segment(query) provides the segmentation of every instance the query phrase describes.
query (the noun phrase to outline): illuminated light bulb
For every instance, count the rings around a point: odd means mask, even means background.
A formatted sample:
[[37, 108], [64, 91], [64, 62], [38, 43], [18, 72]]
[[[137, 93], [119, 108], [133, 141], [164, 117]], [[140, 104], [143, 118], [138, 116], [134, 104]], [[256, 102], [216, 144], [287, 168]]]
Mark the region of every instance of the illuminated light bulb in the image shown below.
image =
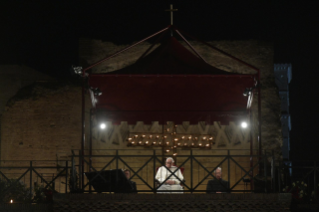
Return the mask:
[[138, 135], [134, 135], [135, 138], [138, 138]]
[[155, 142], [154, 140], [153, 145], [156, 145], [156, 141]]
[[169, 152], [171, 150], [167, 149], [166, 152]]
[[246, 122], [242, 122], [241, 125], [242, 128], [247, 128], [247, 126], [248, 126]]
[[198, 137], [195, 137], [195, 140], [198, 140]]
[[11, 198], [10, 203], [13, 203], [13, 199], [12, 200]]
[[145, 135], [142, 135], [142, 138], [145, 138]]
[[169, 142], [166, 142], [167, 145], [169, 145]]
[[145, 144], [148, 144], [149, 142], [150, 141], [146, 141]]
[[129, 136], [128, 141], [131, 141], [133, 139], [130, 137]]
[[185, 136], [180, 137], [184, 140], [185, 138]]
[[159, 145], [163, 144], [161, 143], [163, 142], [159, 142]]
[[175, 138], [174, 141], [178, 141], [178, 138]]
[[130, 143], [134, 145], [135, 143], [135, 141], [133, 141]]
[[169, 130], [171, 129], [167, 128], [167, 132], [171, 131]]
[[199, 143], [199, 146], [202, 146], [202, 143]]
[[164, 136], [164, 139], [167, 139], [167, 136]]
[[142, 143], [142, 141], [137, 142], [141, 145]]
[[187, 143], [184, 143], [184, 146], [187, 146]]
[[209, 140], [213, 140], [213, 137], [210, 137]]
[[201, 138], [204, 140], [206, 140], [206, 137]]
[[173, 147], [176, 148], [176, 145]]
[[190, 136], [187, 138], [190, 140], [193, 138]]
[[182, 143], [177, 143], [178, 146], [182, 145], [180, 144]]
[[159, 137], [159, 135], [156, 135], [157, 140]]
[[101, 129], [105, 129], [106, 128], [106, 124], [105, 123], [101, 123], [100, 126]]
[[151, 140], [153, 136], [151, 135], [149, 135], [149, 137]]
[[194, 146], [196, 144], [193, 143], [190, 145]]
[[206, 144], [206, 147], [209, 147], [210, 145], [211, 144]]
[[176, 156], [177, 154], [178, 153], [174, 153], [173, 156]]

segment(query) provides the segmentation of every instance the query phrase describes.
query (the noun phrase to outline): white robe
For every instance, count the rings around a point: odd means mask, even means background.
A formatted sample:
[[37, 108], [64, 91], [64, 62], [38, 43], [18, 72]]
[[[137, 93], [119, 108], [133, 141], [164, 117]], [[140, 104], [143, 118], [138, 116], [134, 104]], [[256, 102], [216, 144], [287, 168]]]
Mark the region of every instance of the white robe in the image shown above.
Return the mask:
[[[180, 186], [181, 180], [182, 182], [184, 178], [179, 168], [174, 174], [180, 179], [177, 179], [174, 175], [170, 176], [172, 174], [163, 166], [159, 168], [155, 177], [155, 179], [159, 181], [161, 183], [165, 181], [168, 177], [168, 180], [171, 180], [175, 182], [176, 183], [172, 185], [166, 184], [165, 183], [158, 188], [157, 190], [183, 190], [183, 188], [184, 187]], [[172, 172], [173, 172], [179, 167], [174, 166], [168, 169]], [[160, 192], [163, 193], [184, 193], [182, 192]]]

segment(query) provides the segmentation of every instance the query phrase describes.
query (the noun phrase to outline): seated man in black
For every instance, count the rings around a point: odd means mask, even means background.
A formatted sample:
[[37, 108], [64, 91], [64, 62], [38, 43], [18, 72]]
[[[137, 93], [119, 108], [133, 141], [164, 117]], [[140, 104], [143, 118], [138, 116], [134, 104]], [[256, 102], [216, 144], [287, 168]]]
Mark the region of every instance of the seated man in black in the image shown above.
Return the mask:
[[131, 176], [131, 173], [129, 169], [126, 169], [123, 171], [130, 184], [132, 188], [132, 191], [129, 193], [137, 193], [137, 189], [136, 184], [134, 181], [129, 180]]
[[221, 180], [222, 170], [220, 167], [217, 167], [215, 171], [214, 169], [214, 174], [216, 178], [217, 179], [213, 179], [209, 180], [207, 185], [206, 192], [209, 193], [224, 193], [229, 192], [229, 182], [222, 179]]

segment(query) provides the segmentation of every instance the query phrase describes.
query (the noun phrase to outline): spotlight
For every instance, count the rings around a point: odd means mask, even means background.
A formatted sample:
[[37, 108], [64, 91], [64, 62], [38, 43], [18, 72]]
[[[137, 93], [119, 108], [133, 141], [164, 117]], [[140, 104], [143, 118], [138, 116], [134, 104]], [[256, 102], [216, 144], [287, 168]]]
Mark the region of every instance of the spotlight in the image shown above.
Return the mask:
[[102, 94], [102, 93], [99, 88], [92, 88], [91, 86], [92, 93], [93, 91], [94, 96], [101, 96]]
[[72, 68], [75, 74], [80, 75], [82, 74], [82, 67], [80, 66], [72, 66]]
[[244, 92], [243, 91], [243, 96], [246, 96], [244, 97], [251, 95], [252, 91], [252, 88], [246, 88]]
[[106, 124], [105, 123], [101, 123], [100, 126], [101, 129], [105, 129], [106, 128]]
[[247, 126], [248, 126], [246, 122], [242, 122], [241, 125], [242, 128], [247, 128]]

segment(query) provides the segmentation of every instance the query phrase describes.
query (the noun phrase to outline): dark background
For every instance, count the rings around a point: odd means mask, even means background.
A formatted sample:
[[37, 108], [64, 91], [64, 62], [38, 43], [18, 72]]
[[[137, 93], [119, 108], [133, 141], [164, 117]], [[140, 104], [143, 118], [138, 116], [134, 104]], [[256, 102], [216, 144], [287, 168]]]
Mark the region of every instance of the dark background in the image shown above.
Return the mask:
[[112, 41], [118, 44], [129, 44], [139, 40], [167, 26], [170, 22], [169, 12], [164, 12], [172, 2], [179, 11], [174, 13], [174, 24], [185, 31], [203, 40], [239, 40], [256, 39], [270, 41], [274, 43], [275, 54], [274, 63], [292, 63], [292, 80], [290, 86], [290, 108], [292, 124], [291, 139], [291, 159], [318, 159], [317, 152], [319, 152], [319, 140], [316, 133], [318, 125], [318, 73], [318, 56], [319, 46], [318, 41], [319, 13], [316, 1], [249, 0], [241, 1], [220, 1], [206, 0], [194, 1], [180, 0], [170, 1], [166, 0], [160, 1], [145, 0], [137, 1], [132, 0], [122, 1], [87, 1], [79, 3], [81, 1], [1, 1], [0, 64], [15, 64], [26, 65], [44, 73], [66, 79], [70, 77], [70, 66], [78, 64], [78, 38], [83, 37]]

